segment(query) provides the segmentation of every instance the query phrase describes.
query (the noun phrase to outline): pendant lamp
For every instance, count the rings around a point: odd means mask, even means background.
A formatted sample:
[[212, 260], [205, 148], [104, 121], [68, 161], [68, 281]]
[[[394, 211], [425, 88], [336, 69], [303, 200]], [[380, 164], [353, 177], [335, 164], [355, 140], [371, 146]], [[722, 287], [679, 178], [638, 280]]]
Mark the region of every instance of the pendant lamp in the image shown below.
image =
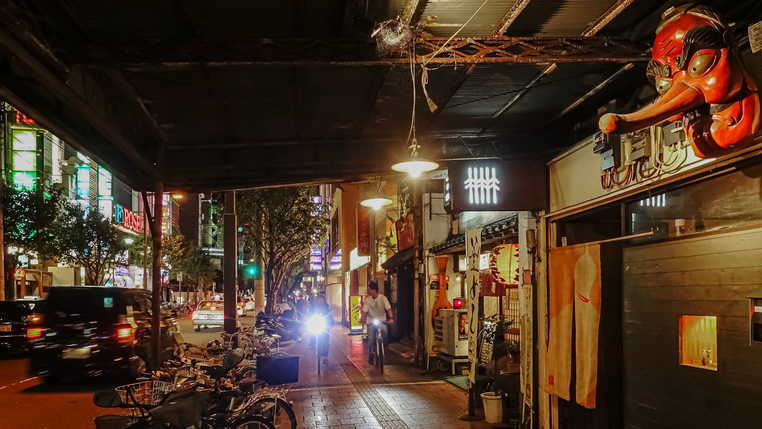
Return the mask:
[[418, 151], [419, 146], [416, 139], [414, 138], [410, 147], [411, 151], [411, 155], [409, 159], [395, 164], [392, 166], [392, 170], [400, 172], [406, 172], [412, 177], [416, 178], [420, 176], [421, 173], [435, 170], [439, 168], [439, 164], [435, 162], [419, 156]]
[[383, 196], [381, 190], [384, 184], [381, 180], [373, 183], [374, 191], [373, 196], [360, 202], [361, 206], [373, 208], [374, 210], [378, 210], [382, 207], [388, 206], [393, 204], [392, 200]]

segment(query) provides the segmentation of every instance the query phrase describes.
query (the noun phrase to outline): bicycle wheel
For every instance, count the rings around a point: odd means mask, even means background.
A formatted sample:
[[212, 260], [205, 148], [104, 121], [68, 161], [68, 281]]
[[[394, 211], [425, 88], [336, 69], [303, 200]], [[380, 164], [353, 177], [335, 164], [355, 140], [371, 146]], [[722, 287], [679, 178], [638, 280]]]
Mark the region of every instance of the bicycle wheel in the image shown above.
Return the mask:
[[288, 402], [279, 398], [265, 397], [256, 401], [252, 406], [254, 412], [263, 416], [278, 429], [285, 429], [287, 428], [296, 429], [297, 425], [297, 419], [292, 407]]
[[318, 337], [316, 341], [317, 341], [316, 356], [317, 354], [317, 366], [318, 374], [321, 374], [321, 366], [322, 348], [322, 344], [319, 337]]
[[248, 415], [236, 420], [227, 426], [226, 429], [275, 429], [275, 426], [262, 416], [258, 416]]
[[377, 349], [378, 349], [377, 353], [378, 367], [381, 374], [383, 374], [384, 370], [384, 362], [385, 358], [384, 353], [383, 342], [378, 340], [377, 345]]

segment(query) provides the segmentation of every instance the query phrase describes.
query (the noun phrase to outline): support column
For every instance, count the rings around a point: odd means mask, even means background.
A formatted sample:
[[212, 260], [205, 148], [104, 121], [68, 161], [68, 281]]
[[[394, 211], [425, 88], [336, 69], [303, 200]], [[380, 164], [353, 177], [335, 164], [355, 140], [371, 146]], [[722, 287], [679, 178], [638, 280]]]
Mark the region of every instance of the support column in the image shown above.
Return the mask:
[[163, 184], [159, 182], [155, 185], [152, 226], [151, 230], [153, 242], [152, 263], [152, 324], [151, 347], [151, 354], [154, 364], [153, 368], [157, 368], [160, 363], [161, 337], [161, 307], [162, 299], [161, 276], [162, 230], [163, 204]]
[[3, 213], [3, 206], [2, 202], [3, 194], [4, 181], [0, 174], [0, 301], [4, 301], [6, 298], [6, 287], [4, 259], [5, 257], [4, 232], [3, 224], [4, 220]]
[[237, 308], [236, 304], [237, 300], [236, 292], [237, 278], [238, 249], [237, 240], [237, 221], [235, 211], [235, 191], [226, 191], [225, 196], [224, 235], [224, 265], [223, 269], [224, 275], [224, 328], [225, 332], [232, 334], [236, 332], [237, 320]]
[[415, 354], [414, 361], [416, 366], [420, 366], [425, 358], [423, 348], [423, 332], [425, 332], [425, 328], [423, 324], [423, 297], [422, 288], [425, 284], [425, 280], [421, 279], [420, 266], [422, 262], [423, 247], [422, 244], [422, 229], [423, 225], [422, 218], [422, 195], [419, 180], [413, 180], [413, 202], [412, 209], [414, 221], [415, 248], [413, 264], [414, 268], [414, 320]]

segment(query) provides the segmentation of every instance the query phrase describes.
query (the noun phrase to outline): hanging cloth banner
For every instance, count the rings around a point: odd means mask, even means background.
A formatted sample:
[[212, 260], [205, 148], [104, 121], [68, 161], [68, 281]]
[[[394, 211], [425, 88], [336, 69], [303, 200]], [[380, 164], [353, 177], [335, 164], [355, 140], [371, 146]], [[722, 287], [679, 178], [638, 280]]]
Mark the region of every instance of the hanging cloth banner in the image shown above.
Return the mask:
[[575, 256], [573, 246], [550, 249], [548, 265], [549, 269], [549, 293], [548, 297], [549, 305], [549, 331], [546, 346], [545, 369], [545, 377], [540, 383], [544, 390], [548, 393], [569, 401], [570, 396], [571, 367], [573, 310], [574, 298], [574, 283], [572, 267], [574, 266]]
[[521, 391], [524, 395], [525, 404], [531, 407], [533, 403], [532, 396], [534, 391], [533, 382], [533, 336], [534, 336], [532, 319], [533, 315], [534, 301], [531, 284], [523, 284], [519, 290], [520, 294], [520, 328], [521, 356], [520, 360], [521, 368]]
[[601, 300], [600, 246], [597, 242], [551, 249], [549, 260], [549, 311], [550, 325], [546, 359], [546, 373], [547, 379], [543, 381], [544, 391], [570, 401], [570, 389], [572, 350], [572, 316], [576, 332], [574, 348], [576, 355], [576, 383], [575, 387], [577, 402], [587, 408], [595, 408], [595, 402], [597, 383], [598, 341]]
[[577, 403], [589, 409], [596, 408], [597, 367], [598, 359], [598, 339], [601, 303], [601, 280], [600, 243], [588, 243], [584, 245], [575, 246], [575, 255], [578, 255], [574, 267], [575, 307], [575, 320], [576, 384], [576, 397]]
[[466, 240], [467, 246], [466, 253], [468, 260], [467, 284], [468, 296], [468, 319], [469, 323], [468, 330], [469, 334], [468, 339], [468, 354], [471, 365], [469, 376], [471, 384], [475, 383], [476, 369], [478, 365], [477, 346], [479, 323], [479, 283], [480, 277], [479, 273], [481, 246], [481, 234], [482, 228], [475, 228], [466, 231]]

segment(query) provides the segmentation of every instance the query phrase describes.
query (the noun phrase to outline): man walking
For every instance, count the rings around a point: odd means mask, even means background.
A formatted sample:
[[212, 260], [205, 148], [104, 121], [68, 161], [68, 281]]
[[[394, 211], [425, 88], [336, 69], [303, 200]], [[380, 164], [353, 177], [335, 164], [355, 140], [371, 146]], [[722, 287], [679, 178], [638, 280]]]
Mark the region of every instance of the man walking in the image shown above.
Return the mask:
[[[367, 287], [367, 296], [363, 303], [362, 309], [361, 324], [368, 325], [368, 361], [370, 365], [374, 364], [373, 359], [377, 333], [382, 334], [383, 343], [386, 344], [387, 338], [387, 327], [383, 322], [393, 323], [393, 319], [391, 307], [388, 299], [383, 295], [379, 294], [377, 282], [371, 281]], [[380, 323], [377, 330], [371, 326], [374, 319], [379, 319]]]

